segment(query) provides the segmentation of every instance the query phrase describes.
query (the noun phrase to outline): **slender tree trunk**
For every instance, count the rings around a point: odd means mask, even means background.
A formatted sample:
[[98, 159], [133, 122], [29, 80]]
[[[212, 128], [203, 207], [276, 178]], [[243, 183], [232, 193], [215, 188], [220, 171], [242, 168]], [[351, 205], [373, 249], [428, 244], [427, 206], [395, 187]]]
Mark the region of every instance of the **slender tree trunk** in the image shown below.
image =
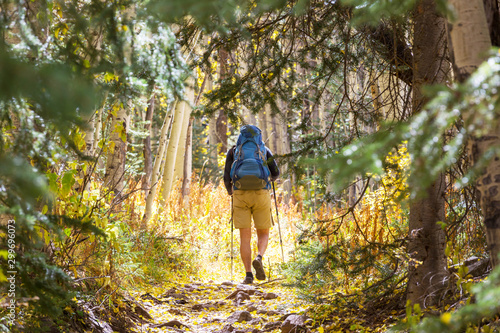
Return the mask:
[[[445, 203], [444, 199], [445, 185], [444, 175], [440, 175], [437, 180], [426, 190], [426, 197], [416, 200], [412, 200], [410, 204], [409, 239], [408, 249], [411, 259], [409, 270], [409, 278], [407, 294], [407, 299], [414, 304], [419, 304], [423, 308], [437, 304], [441, 298], [449, 279], [449, 273], [447, 269], [447, 261], [445, 253], [446, 239], [444, 231], [437, 222], [445, 222]], [[422, 87], [426, 85], [443, 82], [446, 76], [445, 65], [445, 20], [436, 13], [435, 0], [422, 0], [418, 3], [414, 16], [414, 57], [413, 110], [414, 114], [418, 113], [427, 102], [422, 93]]]
[[[290, 142], [287, 129], [286, 112], [284, 115], [278, 116], [278, 143], [276, 154], [282, 156], [290, 153], [291, 151]], [[288, 165], [285, 163], [277, 163], [280, 170], [280, 177], [281, 187], [284, 194], [283, 203], [288, 205], [291, 197], [292, 191], [291, 180], [288, 174]], [[285, 108], [281, 108], [285, 110]]]
[[184, 113], [186, 108], [186, 102], [182, 101], [179, 101], [175, 109], [171, 131], [166, 153], [165, 164], [163, 174], [162, 203], [164, 203], [166, 199], [170, 194], [174, 181], [174, 175], [177, 152], [179, 145], [179, 141], [181, 133], [183, 122]]
[[184, 98], [185, 98], [181, 132], [180, 133], [179, 142], [179, 146], [177, 152], [174, 170], [174, 181], [183, 178], [184, 174], [185, 158], [187, 151], [186, 147], [187, 141], [188, 129], [191, 116], [192, 109], [191, 105], [194, 105], [195, 101], [195, 92], [194, 88], [195, 80], [191, 76], [187, 82], [186, 92]]
[[103, 105], [96, 113], [94, 125], [94, 142], [92, 150], [97, 153], [99, 146], [99, 141], [101, 140], [102, 124], [103, 123], [102, 116], [104, 108], [106, 104], [107, 94], [103, 101]]
[[154, 113], [155, 105], [155, 94], [154, 91], [148, 103], [145, 120], [146, 122], [145, 129], [148, 133], [147, 137], [143, 140], [144, 148], [143, 146], [144, 162], [144, 174], [142, 178], [142, 190], [147, 194], [151, 185], [151, 175], [153, 167], [152, 159], [151, 142], [151, 133], [152, 121]]
[[[359, 99], [360, 92], [358, 91], [360, 86], [355, 72], [350, 72], [346, 80], [348, 87], [346, 87], [346, 92], [349, 102], [351, 106], [349, 114], [349, 134], [352, 138], [356, 137], [359, 125], [357, 123], [357, 110], [354, 110], [352, 101]], [[357, 201], [363, 187], [363, 181], [359, 175], [357, 175], [354, 183], [349, 186], [347, 191], [348, 193], [348, 200], [347, 200], [349, 207], [353, 207]], [[359, 202], [358, 205], [362, 205]]]
[[173, 116], [173, 111], [176, 107], [176, 102], [174, 102], [170, 112], [166, 115], [161, 129], [159, 147], [158, 145], [158, 150], [153, 167], [151, 178], [151, 186], [147, 195], [146, 200], [146, 204], [144, 216], [143, 221], [143, 228], [145, 229], [152, 215], [153, 211], [153, 205], [160, 177], [160, 172], [162, 164], [162, 160], [164, 159], [165, 155], [166, 148], [168, 144], [168, 137], [169, 129], [171, 125]]
[[[227, 133], [228, 129], [228, 120], [227, 115], [224, 109], [220, 109], [216, 122], [216, 131], [219, 145], [221, 143], [219, 153], [224, 154], [228, 151], [228, 137]], [[219, 52], [219, 76], [221, 80], [225, 79], [229, 76], [228, 61], [229, 55], [225, 49], [221, 49]]]
[[217, 134], [217, 125], [216, 127], [217, 120], [215, 116], [216, 115], [212, 115], [209, 120], [208, 131], [209, 146], [210, 152], [209, 158], [210, 162], [211, 165], [216, 166], [217, 166], [218, 145]]
[[189, 195], [191, 181], [192, 173], [192, 129], [194, 118], [190, 117], [187, 131], [186, 142], [186, 152], [184, 160], [183, 176], [183, 180], [181, 192], [183, 197], [185, 197]]
[[277, 154], [278, 148], [277, 149], [279, 137], [278, 136], [277, 119], [276, 119], [278, 115], [272, 115], [271, 118], [271, 128], [272, 132], [271, 136], [271, 140], [269, 140], [269, 147], [273, 153], [273, 154]]
[[261, 129], [262, 133], [262, 139], [266, 144], [267, 146], [269, 138], [268, 127], [268, 117], [270, 108], [269, 105], [265, 105], [264, 109], [260, 111], [259, 116], [259, 128]]
[[106, 186], [119, 196], [124, 188], [124, 179], [127, 144], [127, 136], [129, 124], [129, 119], [126, 110], [123, 106], [116, 109], [116, 115], [112, 117], [110, 142], [112, 142], [112, 149], [110, 149], [107, 158], [106, 169], [104, 183]]
[[[458, 80], [462, 81], [466, 80], [485, 58], [492, 45], [484, 8], [480, 0], [450, 0], [451, 5], [456, 9], [458, 19], [453, 24], [449, 35], [453, 46], [454, 62]], [[499, 186], [500, 172], [500, 159], [496, 158], [491, 160], [476, 182], [476, 189], [480, 196], [480, 204], [486, 229], [486, 237], [491, 261], [493, 266], [498, 266], [500, 262], [499, 256], [500, 252], [500, 190]], [[474, 163], [491, 147], [500, 145], [500, 140], [497, 129], [481, 137], [475, 137], [470, 139], [468, 154]], [[463, 116], [466, 121], [475, 115], [466, 112]]]

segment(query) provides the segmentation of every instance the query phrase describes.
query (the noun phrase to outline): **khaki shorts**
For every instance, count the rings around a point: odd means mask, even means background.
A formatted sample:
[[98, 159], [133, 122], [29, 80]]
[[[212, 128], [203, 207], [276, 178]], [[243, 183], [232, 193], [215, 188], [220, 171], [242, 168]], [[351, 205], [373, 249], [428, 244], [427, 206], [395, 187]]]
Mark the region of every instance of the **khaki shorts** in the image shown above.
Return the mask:
[[271, 199], [269, 190], [263, 189], [258, 190], [235, 190], [233, 194], [233, 215], [234, 227], [238, 229], [245, 228], [251, 228], [251, 218], [253, 214], [254, 225], [256, 229], [270, 229], [272, 225], [271, 218]]

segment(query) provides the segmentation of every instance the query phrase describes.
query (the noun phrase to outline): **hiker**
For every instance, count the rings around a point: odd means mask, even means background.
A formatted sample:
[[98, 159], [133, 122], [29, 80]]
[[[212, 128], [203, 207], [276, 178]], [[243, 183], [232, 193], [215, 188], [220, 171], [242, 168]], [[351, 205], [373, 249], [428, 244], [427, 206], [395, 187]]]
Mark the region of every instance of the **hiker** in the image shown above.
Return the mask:
[[[277, 179], [279, 175], [279, 170], [271, 152], [265, 145], [262, 139], [261, 131], [258, 127], [251, 125], [246, 125], [241, 128], [236, 145], [229, 149], [227, 153], [224, 171], [224, 183], [228, 193], [232, 198], [233, 219], [234, 227], [240, 231], [240, 253], [246, 272], [246, 276], [242, 283], [252, 285], [254, 278], [251, 267], [255, 269], [257, 280], [265, 280], [266, 276], [262, 262], [269, 241], [269, 231], [272, 225], [271, 216], [271, 198], [270, 194], [271, 182]], [[251, 262], [251, 239], [252, 235], [251, 224], [252, 215], [257, 235], [258, 256]]]

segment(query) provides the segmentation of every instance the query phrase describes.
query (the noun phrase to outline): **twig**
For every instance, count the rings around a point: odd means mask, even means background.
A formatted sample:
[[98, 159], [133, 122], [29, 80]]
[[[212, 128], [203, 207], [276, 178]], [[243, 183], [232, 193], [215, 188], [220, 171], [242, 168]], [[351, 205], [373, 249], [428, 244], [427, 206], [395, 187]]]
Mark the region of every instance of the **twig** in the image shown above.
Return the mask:
[[257, 286], [261, 286], [263, 285], [272, 283], [280, 280], [284, 280], [284, 278], [275, 278], [277, 279], [273, 279], [256, 285]]

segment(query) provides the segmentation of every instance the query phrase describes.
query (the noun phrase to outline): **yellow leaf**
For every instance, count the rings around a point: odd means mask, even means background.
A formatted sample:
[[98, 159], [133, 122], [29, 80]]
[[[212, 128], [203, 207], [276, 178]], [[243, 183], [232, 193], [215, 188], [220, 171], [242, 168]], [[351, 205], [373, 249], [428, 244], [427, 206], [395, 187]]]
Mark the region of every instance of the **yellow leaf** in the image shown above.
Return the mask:
[[452, 317], [450, 312], [445, 312], [447, 313], [443, 313], [440, 318], [442, 322], [448, 325], [449, 325], [450, 321], [451, 321], [451, 317]]

